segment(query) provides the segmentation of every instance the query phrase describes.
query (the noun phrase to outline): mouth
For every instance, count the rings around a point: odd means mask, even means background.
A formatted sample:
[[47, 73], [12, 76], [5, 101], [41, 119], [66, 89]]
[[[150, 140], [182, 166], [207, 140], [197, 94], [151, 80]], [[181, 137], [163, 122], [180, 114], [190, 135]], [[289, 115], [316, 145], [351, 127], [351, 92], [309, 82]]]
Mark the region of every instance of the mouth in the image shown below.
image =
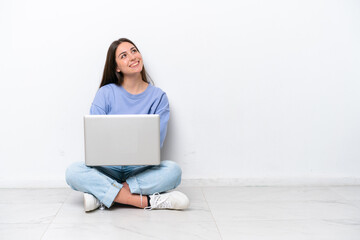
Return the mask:
[[135, 62], [128, 66], [131, 68], [136, 68], [140, 63], [140, 61], [137, 61]]

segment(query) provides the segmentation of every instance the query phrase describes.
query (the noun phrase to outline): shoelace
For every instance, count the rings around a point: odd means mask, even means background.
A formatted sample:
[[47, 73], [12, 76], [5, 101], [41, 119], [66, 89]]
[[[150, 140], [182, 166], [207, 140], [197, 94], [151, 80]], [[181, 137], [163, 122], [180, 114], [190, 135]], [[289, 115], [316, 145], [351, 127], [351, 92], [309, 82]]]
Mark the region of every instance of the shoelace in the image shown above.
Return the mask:
[[166, 201], [168, 200], [168, 196], [165, 196], [158, 193], [154, 193], [152, 196], [154, 199], [153, 205], [149, 206], [143, 209], [147, 210], [151, 210], [157, 208], [171, 208], [171, 204], [170, 201]]

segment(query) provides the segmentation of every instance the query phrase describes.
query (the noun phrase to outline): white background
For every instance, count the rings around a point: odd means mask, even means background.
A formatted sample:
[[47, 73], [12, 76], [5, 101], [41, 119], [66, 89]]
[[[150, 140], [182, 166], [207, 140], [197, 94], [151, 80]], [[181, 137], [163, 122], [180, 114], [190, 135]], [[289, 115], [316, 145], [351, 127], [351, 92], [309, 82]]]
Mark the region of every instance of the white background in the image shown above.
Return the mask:
[[65, 186], [64, 173], [67, 166], [75, 161], [83, 161], [83, 115], [87, 114], [100, 82], [107, 50], [111, 42], [121, 37], [126, 37], [134, 41], [142, 53], [146, 67], [156, 85], [166, 91], [170, 100], [171, 114], [167, 139], [164, 145], [162, 157], [178, 162], [183, 170], [183, 180], [193, 179], [223, 181], [229, 180], [247, 184], [290, 183], [359, 183], [360, 176], [360, 1], [354, 1], [190, 1], [93, 1], [0, 0], [0, 77], [1, 81], [0, 96], [1, 123], [0, 128], [0, 187]]

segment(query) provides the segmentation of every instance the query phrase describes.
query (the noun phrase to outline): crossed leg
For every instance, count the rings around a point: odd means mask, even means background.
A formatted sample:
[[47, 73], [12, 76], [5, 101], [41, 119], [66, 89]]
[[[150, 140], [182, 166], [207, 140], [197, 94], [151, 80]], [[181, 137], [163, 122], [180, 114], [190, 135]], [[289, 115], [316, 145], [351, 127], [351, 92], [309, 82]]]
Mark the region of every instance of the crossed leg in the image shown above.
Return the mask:
[[130, 191], [129, 185], [125, 182], [122, 183], [123, 186], [116, 197], [115, 196], [114, 202], [120, 203], [122, 204], [131, 205], [139, 208], [143, 208], [148, 207], [148, 203], [147, 196], [145, 195], [142, 196], [137, 194], [132, 194]]

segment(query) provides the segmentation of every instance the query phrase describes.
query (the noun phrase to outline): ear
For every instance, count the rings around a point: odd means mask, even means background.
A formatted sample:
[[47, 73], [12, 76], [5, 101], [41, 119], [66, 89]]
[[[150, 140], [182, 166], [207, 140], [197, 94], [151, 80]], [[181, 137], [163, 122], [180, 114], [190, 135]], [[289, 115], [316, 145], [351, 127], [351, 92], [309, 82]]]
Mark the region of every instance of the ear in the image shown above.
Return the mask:
[[120, 70], [118, 66], [117, 65], [116, 70], [119, 74], [120, 72]]

